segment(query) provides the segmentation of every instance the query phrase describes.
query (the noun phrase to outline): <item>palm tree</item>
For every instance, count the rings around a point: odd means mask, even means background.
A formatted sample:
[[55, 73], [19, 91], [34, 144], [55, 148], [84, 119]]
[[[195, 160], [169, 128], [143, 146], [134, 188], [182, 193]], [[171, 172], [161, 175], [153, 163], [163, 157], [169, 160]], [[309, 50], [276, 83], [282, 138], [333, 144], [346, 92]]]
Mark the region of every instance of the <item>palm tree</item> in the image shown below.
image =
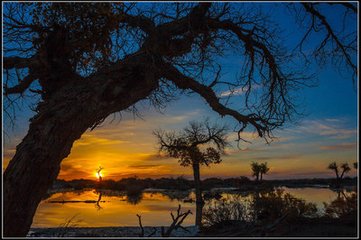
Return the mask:
[[342, 172], [340, 178], [341, 181], [343, 177], [345, 173], [346, 173], [350, 171], [351, 171], [351, 169], [348, 164], [349, 163], [343, 163], [341, 166]]
[[260, 166], [260, 175], [261, 173], [260, 178], [261, 182], [263, 178], [263, 174], [267, 174], [267, 172], [271, 169], [267, 166], [267, 162], [263, 163], [261, 163]]
[[259, 177], [261, 168], [260, 169], [260, 164], [259, 164], [256, 162], [252, 162], [251, 164], [251, 168], [253, 172], [253, 175], [252, 176], [256, 177], [256, 181], [258, 182], [259, 181]]
[[336, 162], [333, 162], [329, 164], [328, 169], [335, 171], [336, 176], [336, 180], [339, 180], [339, 171], [338, 166]]
[[[328, 169], [330, 169], [334, 171], [336, 175], [336, 184], [339, 185], [340, 185], [341, 181], [343, 178], [345, 173], [349, 172], [351, 169], [348, 164], [349, 163], [344, 163], [340, 165], [340, 169], [336, 162], [333, 162], [329, 164]], [[341, 175], [339, 174], [342, 169]]]

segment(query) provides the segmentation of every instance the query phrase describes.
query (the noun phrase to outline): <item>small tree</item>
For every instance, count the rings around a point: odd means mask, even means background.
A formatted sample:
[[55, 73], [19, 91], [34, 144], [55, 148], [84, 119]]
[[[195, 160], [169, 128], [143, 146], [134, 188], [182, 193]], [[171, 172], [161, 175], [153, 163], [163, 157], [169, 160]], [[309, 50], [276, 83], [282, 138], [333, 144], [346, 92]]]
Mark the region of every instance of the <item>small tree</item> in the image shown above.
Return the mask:
[[271, 169], [267, 166], [267, 162], [263, 163], [261, 163], [259, 169], [260, 167], [260, 178], [261, 182], [263, 178], [263, 174], [267, 174], [267, 172]]
[[357, 164], [358, 166], [357, 162], [354, 162], [353, 165], [354, 169], [358, 170], [357, 169]]
[[328, 169], [329, 169], [334, 171], [336, 175], [336, 180], [340, 179], [339, 178], [339, 173], [338, 164], [337, 166], [336, 162], [333, 162], [329, 164]]
[[260, 165], [256, 162], [252, 162], [251, 164], [251, 168], [253, 172], [253, 175], [252, 176], [256, 177], [256, 181], [259, 181], [260, 169]]
[[100, 166], [98, 166], [100, 167], [96, 170], [98, 179], [99, 179], [99, 183], [100, 182], [102, 181], [102, 177], [101, 172], [104, 168]]
[[219, 164], [222, 160], [220, 156], [224, 151], [225, 148], [228, 144], [226, 140], [226, 130], [225, 126], [211, 125], [208, 120], [201, 122], [190, 122], [188, 126], [178, 133], [174, 132], [155, 131], [154, 134], [158, 139], [160, 148], [160, 151], [166, 152], [169, 156], [178, 159], [181, 166], [192, 166], [194, 178], [197, 208], [196, 215], [196, 225], [201, 226], [201, 216], [203, 203], [200, 176], [200, 165]]
[[349, 163], [343, 163], [340, 168], [342, 169], [342, 172], [340, 178], [341, 181], [345, 173], [349, 173], [347, 172], [351, 171], [351, 169], [348, 164]]
[[[341, 169], [340, 169], [336, 162], [333, 162], [329, 164], [328, 169], [330, 169], [334, 171], [336, 175], [336, 184], [338, 185], [340, 184], [342, 179], [343, 179], [345, 173], [349, 172], [351, 169], [348, 164], [349, 163], [343, 163], [340, 167]], [[342, 169], [341, 176], [340, 174], [339, 174], [341, 170]]]

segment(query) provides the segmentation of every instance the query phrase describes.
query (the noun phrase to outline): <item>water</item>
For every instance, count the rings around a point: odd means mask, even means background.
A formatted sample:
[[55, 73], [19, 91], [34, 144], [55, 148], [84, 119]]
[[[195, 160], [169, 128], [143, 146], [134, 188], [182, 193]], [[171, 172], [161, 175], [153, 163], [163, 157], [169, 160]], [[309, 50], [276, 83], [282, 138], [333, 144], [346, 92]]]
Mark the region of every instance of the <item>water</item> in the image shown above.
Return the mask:
[[[188, 198], [194, 198], [194, 192], [169, 191], [165, 192], [146, 191], [141, 194], [137, 194], [128, 197], [124, 192], [110, 191], [103, 191], [100, 199], [100, 193], [93, 189], [78, 191], [71, 191], [56, 193], [44, 200], [40, 203], [34, 217], [32, 227], [55, 227], [64, 226], [70, 219], [69, 226], [86, 227], [121, 226], [139, 226], [138, 221], [137, 214], [141, 215], [143, 226], [169, 226], [172, 221], [170, 214], [171, 210], [175, 213], [180, 203], [183, 211], [191, 210], [193, 214], [188, 216], [184, 221], [183, 226], [194, 225], [196, 208], [195, 203], [182, 201]], [[326, 188], [282, 188], [287, 192], [297, 198], [301, 198], [309, 202], [315, 203], [322, 213], [323, 202], [329, 203], [337, 198], [338, 193]], [[221, 194], [223, 198], [232, 197], [237, 196], [241, 201], [250, 200], [250, 195], [240, 195], [230, 192]]]

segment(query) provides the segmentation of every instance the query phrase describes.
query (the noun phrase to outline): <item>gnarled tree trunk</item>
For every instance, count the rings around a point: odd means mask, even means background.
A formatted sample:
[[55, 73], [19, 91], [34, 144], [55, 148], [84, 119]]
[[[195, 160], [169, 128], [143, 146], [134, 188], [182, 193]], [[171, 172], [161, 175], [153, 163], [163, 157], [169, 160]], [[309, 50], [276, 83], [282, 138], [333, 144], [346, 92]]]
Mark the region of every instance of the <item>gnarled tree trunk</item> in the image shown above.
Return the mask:
[[[79, 79], [72, 81], [67, 85], [58, 90], [44, 101], [39, 103], [36, 116], [31, 119], [28, 133], [23, 140], [17, 147], [15, 155], [4, 172], [4, 236], [10, 237], [25, 236], [30, 228], [37, 207], [45, 193], [49, 189], [59, 173], [61, 161], [68, 155], [75, 140], [79, 139], [86, 130], [99, 122], [113, 112], [123, 110], [133, 105], [137, 102], [149, 96], [158, 86], [157, 78], [146, 56], [140, 59], [139, 55], [133, 59], [129, 58], [125, 62], [119, 64], [116, 69], [113, 67], [85, 81]], [[112, 71], [118, 72], [116, 76]]]

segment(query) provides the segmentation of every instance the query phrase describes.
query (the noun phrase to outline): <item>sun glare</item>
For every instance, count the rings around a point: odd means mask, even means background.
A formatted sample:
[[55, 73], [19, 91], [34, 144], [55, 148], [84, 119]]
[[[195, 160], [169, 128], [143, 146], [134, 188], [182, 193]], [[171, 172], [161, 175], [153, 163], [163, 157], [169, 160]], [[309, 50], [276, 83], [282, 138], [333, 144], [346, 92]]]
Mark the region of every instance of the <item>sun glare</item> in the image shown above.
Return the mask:
[[101, 177], [103, 177], [103, 175], [100, 171], [100, 173], [96, 172], [95, 175], [98, 179]]

